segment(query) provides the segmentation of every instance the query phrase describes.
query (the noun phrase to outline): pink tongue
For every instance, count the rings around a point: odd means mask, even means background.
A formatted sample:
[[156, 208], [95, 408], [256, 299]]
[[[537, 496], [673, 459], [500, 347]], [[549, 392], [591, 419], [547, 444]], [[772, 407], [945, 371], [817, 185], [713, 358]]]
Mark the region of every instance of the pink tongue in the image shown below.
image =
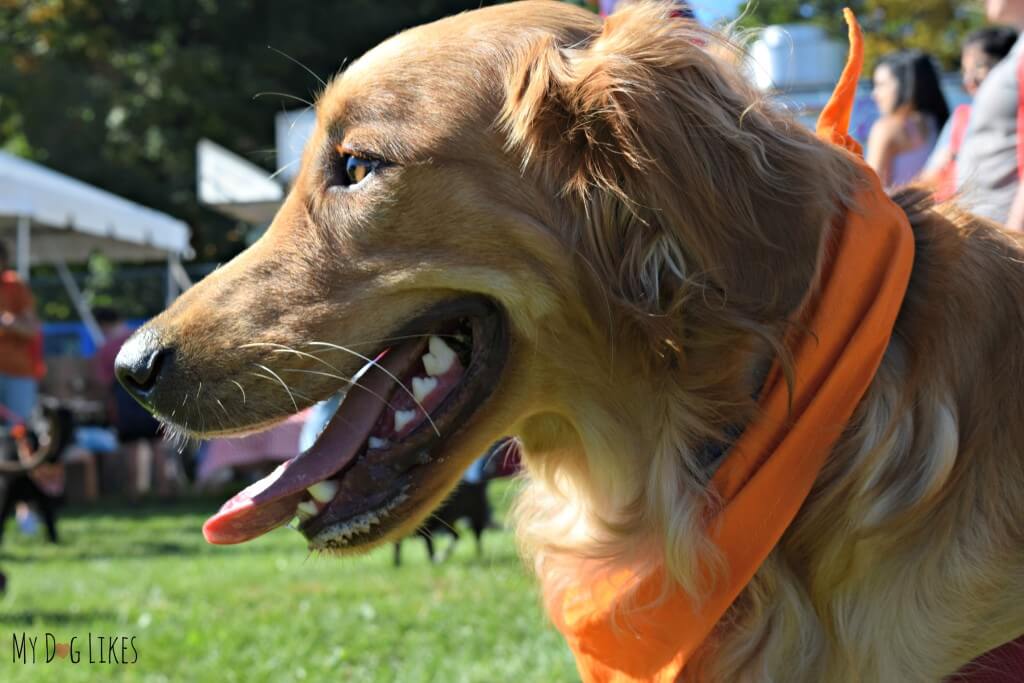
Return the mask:
[[377, 361], [387, 372], [374, 364], [349, 391], [334, 417], [312, 447], [284, 464], [268, 476], [248, 487], [229, 500], [203, 526], [204, 537], [211, 544], [234, 544], [248, 541], [288, 522], [295, 514], [297, 505], [304, 499], [308, 487], [331, 476], [343, 468], [358, 455], [387, 404], [381, 397], [387, 397], [395, 381], [388, 375], [401, 376], [423, 354], [426, 340], [393, 348]]
[[208, 542], [214, 544], [232, 544], [241, 543], [261, 535], [287, 522], [295, 516], [297, 506], [305, 496], [304, 489], [270, 501], [257, 503], [256, 500], [262, 498], [261, 494], [253, 495], [251, 491], [268, 479], [275, 476], [279, 470], [275, 470], [271, 475], [247, 488], [226, 502], [217, 513], [203, 525], [203, 534]]

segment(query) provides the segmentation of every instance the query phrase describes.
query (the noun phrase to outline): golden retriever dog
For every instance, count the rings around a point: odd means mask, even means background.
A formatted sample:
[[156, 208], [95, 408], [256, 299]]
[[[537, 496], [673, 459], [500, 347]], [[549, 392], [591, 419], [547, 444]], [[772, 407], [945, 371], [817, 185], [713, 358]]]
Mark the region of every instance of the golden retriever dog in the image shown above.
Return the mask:
[[[518, 438], [527, 473], [516, 511], [518, 536], [547, 590], [587, 580], [588, 567], [664, 568], [671, 587], [700, 597], [699, 562], [715, 553], [705, 521], [716, 500], [708, 482], [738, 433], [757, 416], [757, 396], [768, 366], [787, 359], [786, 339], [802, 302], [813, 294], [826, 236], [864, 176], [851, 153], [821, 141], [747, 83], [728, 44], [653, 2], [631, 5], [605, 21], [571, 4], [540, 1], [493, 6], [409, 30], [381, 44], [334, 78], [317, 101], [317, 124], [294, 186], [266, 234], [252, 247], [194, 287], [128, 341], [117, 361], [120, 380], [174, 431], [201, 438], [260, 430], [344, 389], [348, 395], [315, 446], [230, 501], [206, 526], [207, 537], [218, 543], [242, 542], [292, 520], [316, 551], [360, 552], [411, 533], [452, 489], [469, 464], [504, 434]], [[894, 197], [912, 224], [916, 250], [911, 281], [881, 366], [795, 520], [680, 678], [701, 681], [938, 681], [1024, 631], [1024, 250], [994, 226], [907, 189]]]

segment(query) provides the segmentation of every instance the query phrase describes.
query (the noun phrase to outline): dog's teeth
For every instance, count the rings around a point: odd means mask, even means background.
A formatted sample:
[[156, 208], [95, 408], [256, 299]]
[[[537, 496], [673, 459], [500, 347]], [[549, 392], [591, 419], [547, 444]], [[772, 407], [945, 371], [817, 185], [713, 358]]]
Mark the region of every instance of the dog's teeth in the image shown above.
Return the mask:
[[338, 484], [330, 480], [325, 480], [306, 488], [310, 495], [319, 503], [328, 503], [333, 499], [338, 490]]
[[413, 395], [417, 401], [421, 402], [438, 386], [438, 380], [433, 377], [414, 377], [412, 383]]
[[451, 368], [456, 358], [456, 354], [447, 344], [444, 340], [437, 336], [430, 336], [428, 344], [429, 352], [422, 357], [424, 368], [429, 375], [434, 376], [442, 375]]
[[384, 507], [351, 520], [342, 527], [333, 527], [321, 533], [313, 539], [313, 544], [330, 544], [343, 546], [348, 544], [349, 540], [361, 533], [368, 533], [372, 527], [379, 524], [386, 514], [405, 501], [407, 497], [404, 491]]
[[444, 374], [451, 366], [450, 360], [447, 365], [431, 353], [423, 354], [422, 360], [424, 368], [428, 375], [433, 376], [438, 376]]
[[454, 359], [456, 354], [445, 341], [441, 337], [434, 335], [429, 338], [428, 343], [429, 352], [439, 359], [448, 358]]
[[415, 410], [403, 410], [395, 412], [394, 421], [394, 426], [395, 432], [399, 432], [415, 418], [417, 414]]
[[287, 527], [296, 530], [298, 530], [302, 520], [296, 515], [287, 525]]
[[391, 444], [388, 440], [372, 436], [368, 438], [368, 445], [370, 449], [381, 449], [385, 448]]
[[296, 512], [300, 518], [307, 519], [314, 517], [319, 513], [319, 509], [317, 508], [316, 504], [310, 501], [304, 501], [298, 504]]

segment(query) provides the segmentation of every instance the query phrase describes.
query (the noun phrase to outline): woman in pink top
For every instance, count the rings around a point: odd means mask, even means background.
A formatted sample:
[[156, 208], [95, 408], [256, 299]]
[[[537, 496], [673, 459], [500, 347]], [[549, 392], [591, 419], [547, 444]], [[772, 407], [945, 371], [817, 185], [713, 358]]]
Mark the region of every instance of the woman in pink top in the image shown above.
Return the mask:
[[938, 75], [930, 57], [920, 51], [901, 51], [883, 58], [875, 68], [872, 95], [882, 115], [870, 131], [867, 146], [867, 161], [888, 188], [908, 183], [918, 175], [925, 165], [941, 129], [949, 117], [949, 109], [940, 87]]

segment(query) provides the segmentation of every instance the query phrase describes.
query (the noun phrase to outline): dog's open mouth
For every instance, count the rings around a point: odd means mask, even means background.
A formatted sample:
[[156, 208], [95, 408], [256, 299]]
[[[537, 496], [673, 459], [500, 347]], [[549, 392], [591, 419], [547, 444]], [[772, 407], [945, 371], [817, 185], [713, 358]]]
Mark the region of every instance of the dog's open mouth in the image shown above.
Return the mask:
[[231, 544], [245, 542], [292, 521], [316, 548], [356, 547], [375, 541], [403, 522], [419, 501], [429, 497], [430, 474], [445, 458], [445, 445], [487, 399], [498, 382], [507, 352], [506, 321], [498, 306], [482, 297], [468, 297], [440, 304], [394, 334], [396, 344], [380, 350], [356, 376], [338, 410], [312, 447], [231, 498], [203, 526], [204, 537], [213, 544]]

